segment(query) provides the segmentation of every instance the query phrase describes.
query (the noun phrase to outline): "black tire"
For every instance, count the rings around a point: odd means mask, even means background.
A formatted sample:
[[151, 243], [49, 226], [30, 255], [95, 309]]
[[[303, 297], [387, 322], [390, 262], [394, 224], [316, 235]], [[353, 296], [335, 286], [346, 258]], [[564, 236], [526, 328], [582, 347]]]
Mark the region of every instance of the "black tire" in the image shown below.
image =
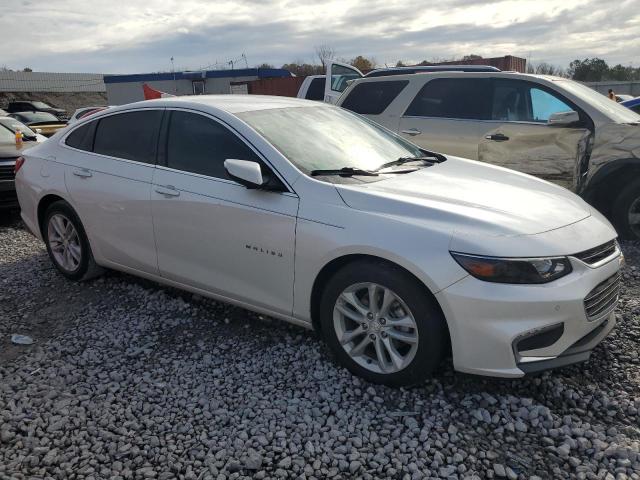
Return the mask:
[[[341, 364], [354, 374], [370, 382], [394, 386], [405, 386], [420, 383], [429, 377], [438, 367], [448, 346], [448, 332], [445, 319], [435, 299], [417, 279], [399, 267], [382, 261], [363, 260], [349, 264], [337, 272], [327, 283], [324, 289], [319, 310], [321, 331], [324, 338], [337, 360]], [[417, 350], [412, 360], [402, 369], [393, 373], [381, 373], [372, 371], [360, 365], [347, 353], [338, 340], [338, 334], [334, 326], [334, 308], [339, 297], [345, 289], [355, 284], [370, 282], [385, 287], [393, 291], [406, 305], [415, 319], [418, 335]]]
[[[41, 230], [46, 247], [50, 258], [55, 267], [62, 275], [71, 280], [78, 281], [88, 280], [97, 276], [103, 273], [104, 269], [95, 263], [88, 239], [82, 223], [73, 208], [66, 201], [58, 201], [51, 204], [46, 210]], [[70, 269], [65, 268], [56, 258], [52, 250], [51, 242], [48, 233], [50, 221], [56, 215], [62, 215], [70, 222], [77, 233], [80, 247], [80, 259], [76, 268]]]
[[624, 188], [617, 197], [613, 204], [612, 215], [612, 219], [621, 238], [630, 239], [640, 239], [640, 225], [636, 225], [633, 229], [630, 223], [629, 218], [630, 209], [633, 207], [635, 212], [640, 214], [640, 179], [636, 179]]

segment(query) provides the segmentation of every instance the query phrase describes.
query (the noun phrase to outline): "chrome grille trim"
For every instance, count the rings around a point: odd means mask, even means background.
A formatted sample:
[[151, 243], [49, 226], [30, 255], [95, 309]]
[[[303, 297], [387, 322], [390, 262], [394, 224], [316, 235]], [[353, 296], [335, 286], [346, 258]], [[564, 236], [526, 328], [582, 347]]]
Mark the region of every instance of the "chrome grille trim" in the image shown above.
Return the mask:
[[14, 178], [14, 166], [12, 165], [0, 165], [0, 180], [13, 180]]
[[618, 250], [616, 240], [615, 239], [593, 248], [571, 255], [572, 256], [592, 266], [614, 255]]
[[584, 302], [585, 312], [589, 320], [594, 320], [609, 314], [616, 307], [619, 297], [621, 286], [621, 277], [618, 272], [598, 285], [585, 297]]

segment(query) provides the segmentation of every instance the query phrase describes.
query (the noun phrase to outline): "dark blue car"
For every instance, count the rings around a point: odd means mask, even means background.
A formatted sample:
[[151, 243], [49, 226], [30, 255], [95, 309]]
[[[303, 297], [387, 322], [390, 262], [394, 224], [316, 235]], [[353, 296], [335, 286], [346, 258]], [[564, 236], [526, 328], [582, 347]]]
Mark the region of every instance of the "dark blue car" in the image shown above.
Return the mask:
[[639, 114], [640, 114], [640, 97], [637, 97], [620, 103], [622, 105], [630, 109]]

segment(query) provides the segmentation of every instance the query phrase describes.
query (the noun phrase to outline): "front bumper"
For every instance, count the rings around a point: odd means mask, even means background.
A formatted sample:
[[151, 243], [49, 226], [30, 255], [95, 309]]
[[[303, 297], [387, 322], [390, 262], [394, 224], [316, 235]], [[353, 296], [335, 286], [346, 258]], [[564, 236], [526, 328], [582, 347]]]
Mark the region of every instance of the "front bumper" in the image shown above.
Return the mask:
[[[588, 360], [591, 350], [615, 327], [614, 306], [589, 319], [585, 310], [584, 299], [599, 285], [618, 274], [622, 257], [618, 250], [616, 255], [596, 268], [590, 266], [575, 258], [570, 257], [573, 269], [572, 273], [551, 283], [538, 285], [520, 285], [489, 283], [468, 276], [436, 294], [447, 320], [451, 337], [454, 367], [459, 371], [475, 374], [503, 377], [521, 377], [528, 373]], [[536, 338], [530, 342], [520, 343], [524, 338]]]

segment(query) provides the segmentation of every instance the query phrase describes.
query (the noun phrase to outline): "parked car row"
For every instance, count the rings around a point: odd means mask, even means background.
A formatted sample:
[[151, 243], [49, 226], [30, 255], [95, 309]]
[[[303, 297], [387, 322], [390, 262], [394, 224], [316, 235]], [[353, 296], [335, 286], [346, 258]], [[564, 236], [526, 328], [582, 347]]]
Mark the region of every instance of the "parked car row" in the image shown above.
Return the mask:
[[[433, 371], [450, 348], [456, 370], [508, 378], [588, 359], [592, 349], [614, 328], [622, 258], [613, 227], [600, 213], [568, 190], [520, 172], [429, 150], [403, 138], [402, 130], [424, 129], [420, 124], [382, 126], [370, 115], [381, 115], [404, 102], [414, 115], [401, 115], [400, 122], [430, 118], [422, 112], [461, 112], [472, 98], [462, 89], [450, 90], [434, 80], [463, 78], [461, 72], [371, 78], [352, 83], [338, 103], [358, 109], [357, 95], [379, 100], [386, 107], [360, 114], [325, 103], [289, 98], [233, 95], [164, 98], [111, 108], [89, 115], [24, 153], [16, 164], [16, 183], [23, 221], [45, 243], [53, 265], [67, 278], [77, 280], [97, 275], [106, 266], [280, 318], [319, 331], [339, 361], [356, 374], [375, 382], [399, 386], [419, 382]], [[496, 100], [473, 108], [475, 113], [496, 112], [497, 120], [484, 119], [493, 130], [512, 121], [525, 125], [570, 129], [587, 150], [598, 151], [599, 140], [585, 140], [591, 130], [578, 122], [591, 120], [597, 136], [621, 111], [604, 112], [582, 103], [582, 92], [557, 93], [545, 80], [499, 85], [493, 82], [518, 81], [519, 77], [487, 72], [473, 74], [472, 90], [500, 88]], [[537, 138], [529, 132], [500, 131], [540, 152], [544, 163], [554, 165], [546, 146], [535, 147]], [[564, 115], [554, 109], [556, 96], [574, 111]], [[539, 95], [534, 88], [549, 96], [543, 108], [533, 103]], [[534, 115], [521, 122], [510, 115]]]
[[[14, 118], [4, 116], [0, 116], [0, 210], [19, 207], [15, 189], [14, 174], [15, 163], [20, 156], [24, 151], [37, 143], [44, 141], [46, 138], [30, 129], [25, 125]], [[16, 144], [15, 135], [17, 131], [21, 131], [23, 135], [23, 140], [20, 144]]]

